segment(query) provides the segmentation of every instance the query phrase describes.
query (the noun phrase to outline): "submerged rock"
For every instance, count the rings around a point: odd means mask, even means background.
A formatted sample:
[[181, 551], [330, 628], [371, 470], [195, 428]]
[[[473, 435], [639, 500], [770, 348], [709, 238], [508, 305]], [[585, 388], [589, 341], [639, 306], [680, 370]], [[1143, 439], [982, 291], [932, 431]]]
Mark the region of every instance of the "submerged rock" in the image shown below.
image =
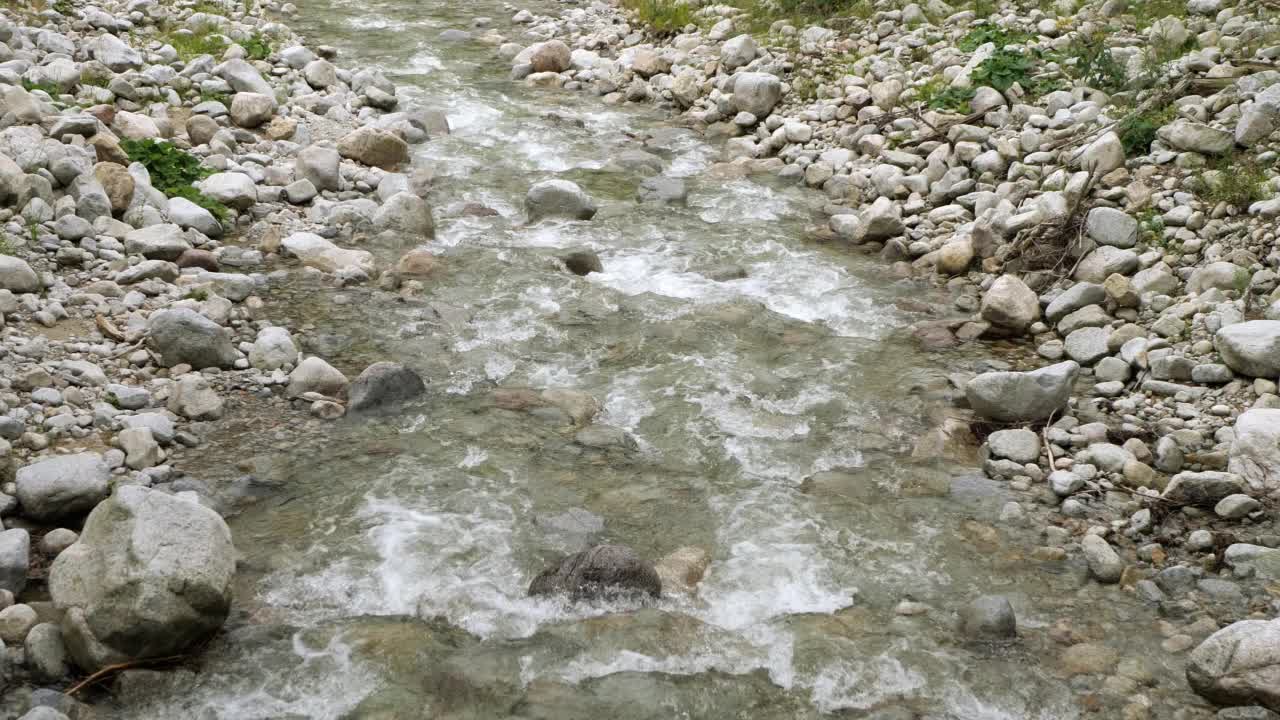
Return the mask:
[[412, 370], [400, 364], [389, 362], [381, 362], [372, 364], [362, 372], [349, 387], [349, 410], [353, 412], [369, 411], [400, 404], [421, 395], [425, 392], [425, 386], [420, 376]]
[[977, 598], [960, 610], [960, 632], [969, 639], [985, 641], [1001, 641], [1016, 638], [1017, 634], [1016, 616], [1010, 603], [1006, 597], [997, 595], [988, 595]]
[[533, 222], [548, 217], [562, 217], [571, 219], [590, 220], [597, 212], [596, 202], [575, 183], [565, 180], [547, 180], [536, 184], [530, 188], [526, 195], [526, 205], [529, 221]]
[[528, 591], [530, 596], [565, 594], [576, 600], [588, 600], [645, 595], [656, 598], [661, 594], [662, 583], [658, 572], [628, 547], [616, 545], [598, 545], [569, 557], [538, 575], [532, 582]]

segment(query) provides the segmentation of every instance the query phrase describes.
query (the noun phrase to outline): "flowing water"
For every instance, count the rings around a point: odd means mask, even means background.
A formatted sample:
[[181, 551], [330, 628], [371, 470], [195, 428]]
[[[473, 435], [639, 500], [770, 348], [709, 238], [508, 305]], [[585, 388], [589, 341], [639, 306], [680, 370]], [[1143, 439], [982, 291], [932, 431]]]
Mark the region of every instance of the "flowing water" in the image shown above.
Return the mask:
[[[1028, 559], [1038, 529], [1002, 525], [999, 509], [1012, 497], [968, 463], [911, 458], [947, 392], [946, 365], [979, 360], [919, 354], [903, 336], [924, 289], [889, 278], [881, 263], [803, 240], [821, 195], [713, 167], [719, 150], [649, 108], [608, 106], [590, 94], [534, 89], [510, 82], [491, 45], [442, 41], [438, 34], [488, 15], [499, 32], [522, 39], [501, 3], [303, 0], [297, 28], [312, 42], [338, 46], [346, 67], [381, 66], [415, 104], [447, 111], [454, 133], [418, 146], [416, 164], [434, 168], [438, 237], [427, 245], [446, 265], [419, 300], [402, 302], [359, 288], [338, 291], [298, 278], [278, 308], [306, 334], [308, 346], [352, 374], [375, 359], [405, 362], [429, 378], [429, 398], [390, 418], [339, 421], [309, 442], [275, 443], [265, 423], [203, 469], [211, 483], [248, 465], [270, 489], [231, 521], [243, 567], [229, 628], [198, 659], [195, 676], [178, 673], [120, 709], [121, 717], [268, 718], [773, 718], [842, 717], [990, 719], [1077, 718], [1082, 684], [1065, 676], [1046, 628], [1061, 617], [1105, 644], [1122, 627], [1151, 624], [1151, 612], [1088, 583], [1078, 564], [1042, 565]], [[654, 560], [684, 545], [707, 547], [713, 560], [695, 596], [671, 594], [651, 604], [578, 604], [525, 597], [530, 579], [559, 556], [604, 541], [626, 544]], [[584, 446], [556, 411], [523, 412], [494, 406], [495, 387], [585, 390], [603, 401], [600, 423], [627, 431]], [[991, 591], [1011, 597], [1026, 637], [1008, 648], [966, 644], [954, 631], [955, 608]], [[552, 176], [574, 179], [598, 199], [602, 210], [592, 222], [522, 222], [522, 198], [529, 185]], [[663, 172], [690, 183], [687, 207], [638, 205], [634, 189], [648, 173], [636, 150], [659, 157]], [[582, 246], [598, 251], [606, 271], [579, 279], [556, 265], [555, 256]], [[904, 598], [933, 608], [921, 616], [894, 613]], [[1116, 646], [1145, 655], [1155, 640], [1133, 637]], [[461, 212], [468, 202], [495, 209], [497, 216]]]

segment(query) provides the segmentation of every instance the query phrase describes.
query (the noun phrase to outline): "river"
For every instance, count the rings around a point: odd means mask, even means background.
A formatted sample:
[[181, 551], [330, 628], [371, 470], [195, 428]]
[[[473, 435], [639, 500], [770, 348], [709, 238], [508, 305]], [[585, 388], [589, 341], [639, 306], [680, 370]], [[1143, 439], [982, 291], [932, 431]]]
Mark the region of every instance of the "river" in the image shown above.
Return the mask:
[[[854, 718], [1074, 719], [1082, 710], [1047, 629], [1059, 620], [1102, 642], [1130, 623], [1151, 623], [1151, 611], [1088, 582], [1081, 563], [1035, 563], [1029, 549], [1044, 542], [1038, 529], [1000, 517], [1012, 494], [969, 461], [912, 458], [915, 443], [935, 425], [950, 393], [948, 372], [983, 368], [983, 357], [919, 352], [906, 331], [925, 302], [946, 303], [945, 294], [891, 277], [882, 262], [804, 239], [824, 197], [766, 176], [743, 176], [715, 166], [720, 150], [648, 106], [608, 106], [592, 94], [530, 88], [510, 81], [493, 45], [440, 39], [486, 15], [496, 31], [522, 41], [503, 3], [303, 0], [295, 26], [311, 43], [337, 46], [343, 68], [378, 66], [402, 87], [404, 101], [447, 112], [454, 132], [416, 147], [415, 165], [432, 170], [438, 236], [425, 246], [445, 263], [420, 299], [403, 302], [368, 288], [332, 289], [299, 278], [275, 303], [304, 329], [303, 342], [352, 375], [376, 359], [405, 362], [428, 378], [430, 398], [389, 419], [346, 419], [295, 445], [271, 434], [206, 456], [207, 479], [230, 479], [246, 463], [271, 480], [271, 492], [229, 520], [242, 561], [233, 619], [193, 666], [119, 706], [121, 717], [266, 718]], [[713, 559], [695, 597], [671, 594], [651, 605], [581, 604], [526, 597], [527, 583], [556, 557], [604, 541], [626, 544], [654, 560], [682, 546], [705, 547]], [[584, 446], [553, 412], [527, 413], [494, 407], [495, 388], [570, 388], [599, 397], [602, 423], [627, 432]], [[1018, 612], [1024, 640], [1003, 648], [968, 643], [955, 632], [955, 610], [987, 592], [1009, 596]], [[523, 222], [523, 196], [530, 184], [557, 176], [579, 182], [602, 206], [591, 222]], [[687, 206], [637, 204], [636, 185], [656, 169], [689, 183]], [[566, 273], [553, 258], [580, 247], [597, 251], [606, 270], [583, 278]], [[1123, 649], [1146, 656], [1158, 639], [1137, 636]], [[929, 610], [898, 613], [904, 599]]]

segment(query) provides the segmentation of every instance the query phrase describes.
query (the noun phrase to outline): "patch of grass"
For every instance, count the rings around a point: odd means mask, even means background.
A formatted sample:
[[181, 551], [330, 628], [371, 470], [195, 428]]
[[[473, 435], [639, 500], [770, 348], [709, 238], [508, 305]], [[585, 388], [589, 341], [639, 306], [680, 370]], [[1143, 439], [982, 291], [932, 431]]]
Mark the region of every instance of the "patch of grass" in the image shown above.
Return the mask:
[[203, 165], [198, 158], [167, 142], [150, 139], [138, 140], [121, 140], [121, 145], [131, 161], [143, 163], [151, 177], [152, 185], [169, 197], [182, 197], [208, 210], [222, 223], [227, 215], [227, 207], [197, 191], [193, 184], [211, 175], [213, 171]]
[[1209, 170], [1199, 175], [1203, 198], [1208, 201], [1216, 204], [1221, 202], [1239, 208], [1246, 208], [1252, 203], [1268, 199], [1273, 195], [1268, 185], [1268, 177], [1264, 167], [1251, 157], [1228, 156], [1214, 162]]
[[1185, 18], [1188, 12], [1186, 0], [1131, 0], [1130, 9], [1139, 30], [1144, 30], [1162, 18], [1169, 17]]
[[229, 109], [232, 100], [231, 96], [225, 93], [215, 92], [201, 92], [199, 95], [199, 102], [219, 102], [228, 107]]
[[34, 246], [38, 243], [39, 237], [39, 223], [30, 220], [27, 225], [27, 229], [31, 245]]
[[265, 60], [271, 55], [274, 50], [273, 44], [270, 39], [259, 32], [255, 31], [249, 38], [239, 43], [245, 50], [249, 59], [254, 60]]
[[225, 6], [220, 3], [214, 2], [207, 0], [201, 0], [192, 7], [192, 13], [202, 13], [211, 15], [226, 16], [227, 12]]
[[81, 74], [80, 83], [83, 86], [89, 86], [107, 88], [112, 77], [110, 74], [97, 74], [85, 72]]
[[1164, 235], [1165, 225], [1161, 214], [1153, 207], [1149, 207], [1138, 215], [1139, 225], [1139, 240], [1149, 247], [1158, 247], [1165, 248], [1168, 244]]
[[55, 11], [64, 16], [69, 16], [73, 14], [74, 8], [69, 0], [56, 0], [52, 6]]
[[989, 42], [994, 43], [997, 48], [1002, 48], [1008, 45], [1022, 45], [1031, 39], [1031, 35], [1015, 29], [1008, 29], [992, 25], [982, 25], [969, 32], [958, 42], [957, 47], [964, 52], [973, 52], [979, 47]]
[[969, 104], [975, 94], [974, 88], [958, 88], [950, 87], [943, 77], [939, 76], [930, 80], [917, 89], [918, 97], [923, 104], [934, 109], [955, 113], [969, 113]]
[[678, 0], [622, 0], [622, 5], [637, 14], [640, 21], [659, 33], [666, 34], [677, 34], [683, 31], [685, 27], [694, 22], [693, 9], [687, 4]]
[[1116, 130], [1128, 158], [1147, 154], [1161, 127], [1173, 121], [1177, 113], [1176, 107], [1170, 103], [1135, 115], [1128, 116], [1117, 125]]
[[58, 97], [62, 92], [58, 86], [51, 83], [34, 83], [24, 78], [22, 81], [22, 87], [29, 92], [38, 90], [46, 93], [52, 97]]
[[186, 62], [202, 55], [220, 56], [227, 49], [228, 44], [224, 37], [206, 29], [200, 32], [188, 33], [174, 31], [165, 33], [158, 39], [162, 42], [170, 44], [177, 53], [179, 59]]
[[10, 256], [14, 255], [14, 250], [10, 242], [7, 234], [0, 233], [0, 255]]

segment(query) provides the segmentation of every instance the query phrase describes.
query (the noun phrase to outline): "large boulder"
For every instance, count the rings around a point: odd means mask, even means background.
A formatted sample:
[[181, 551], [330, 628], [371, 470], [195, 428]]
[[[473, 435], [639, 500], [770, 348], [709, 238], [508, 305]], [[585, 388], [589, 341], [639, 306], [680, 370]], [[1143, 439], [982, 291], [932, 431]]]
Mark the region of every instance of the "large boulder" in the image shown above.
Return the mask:
[[394, 133], [371, 126], [364, 126], [342, 137], [338, 142], [337, 149], [342, 157], [355, 160], [369, 166], [377, 167], [387, 171], [394, 171], [410, 159], [409, 147], [406, 141]]
[[993, 329], [1002, 334], [1017, 336], [1024, 334], [1031, 325], [1040, 318], [1040, 307], [1037, 295], [1018, 277], [1011, 275], [1002, 275], [990, 287], [982, 298], [980, 311], [982, 318], [991, 324]]
[[1159, 137], [1174, 148], [1184, 151], [1213, 155], [1222, 155], [1232, 150], [1235, 144], [1233, 133], [1203, 124], [1184, 119], [1180, 119], [1161, 128], [1158, 132]]
[[1236, 622], [1212, 634], [1190, 653], [1186, 667], [1186, 678], [1196, 692], [1215, 703], [1230, 706], [1261, 706], [1280, 713], [1280, 619], [1266, 620], [1247, 620]]
[[1215, 335], [1215, 346], [1225, 362], [1233, 371], [1252, 377], [1272, 379], [1280, 376], [1280, 320], [1255, 320], [1225, 326]]
[[762, 119], [769, 115], [781, 99], [782, 89], [780, 78], [768, 73], [745, 72], [737, 74], [733, 83], [732, 103], [736, 110], [752, 114], [758, 119]]
[[1179, 505], [1191, 505], [1206, 508], [1212, 508], [1223, 499], [1232, 495], [1245, 493], [1247, 487], [1241, 476], [1228, 472], [1206, 471], [1204, 472], [1184, 472], [1174, 475], [1162, 493], [1163, 498]]
[[340, 166], [341, 157], [337, 149], [315, 145], [304, 148], [299, 152], [295, 163], [294, 174], [297, 179], [310, 181], [316, 190], [321, 191], [330, 190], [335, 191], [339, 190], [341, 185]]
[[256, 128], [269, 121], [275, 113], [276, 107], [275, 98], [268, 95], [248, 92], [240, 92], [233, 97], [230, 112], [232, 120], [237, 126], [245, 128]]
[[435, 229], [431, 207], [424, 199], [410, 192], [400, 192], [391, 196], [378, 210], [373, 217], [374, 227], [380, 232], [400, 233], [406, 235], [408, 244], [413, 244], [434, 237]]
[[239, 210], [248, 210], [258, 201], [257, 188], [252, 178], [245, 174], [237, 172], [225, 172], [211, 175], [199, 184], [200, 191], [211, 198], [229, 207]]
[[53, 457], [38, 461], [19, 469], [16, 474], [17, 495], [24, 514], [36, 520], [49, 521], [80, 516], [92, 509], [109, 494], [110, 469], [100, 454], [91, 452]]
[[545, 42], [535, 44], [517, 56], [517, 61], [526, 62], [531, 66], [533, 72], [563, 72], [569, 69], [572, 63], [571, 50], [565, 43], [559, 40], [550, 40]]
[[329, 241], [313, 233], [299, 232], [291, 235], [282, 241], [282, 247], [297, 258], [305, 265], [330, 273], [358, 271], [371, 276], [375, 270], [374, 256], [368, 251], [341, 248]]
[[1234, 438], [1229, 455], [1229, 471], [1243, 478], [1253, 490], [1269, 493], [1280, 489], [1280, 409], [1269, 409], [1257, 408], [1246, 411], [1237, 418], [1234, 428]]
[[75, 663], [90, 673], [110, 664], [178, 655], [207, 638], [224, 623], [230, 608], [236, 560], [230, 530], [218, 514], [196, 502], [140, 486], [122, 486], [90, 514], [78, 541], [59, 555], [49, 571], [49, 591], [55, 606], [65, 613], [61, 624], [67, 647]]
[[143, 58], [138, 52], [113, 35], [104, 33], [88, 43], [88, 47], [94, 59], [115, 73], [120, 73], [141, 68], [143, 64]]
[[138, 254], [150, 259], [174, 261], [192, 246], [185, 238], [181, 227], [175, 224], [158, 224], [130, 231], [124, 238], [125, 251], [130, 254]]
[[758, 50], [757, 44], [752, 36], [748, 34], [741, 34], [727, 41], [722, 45], [720, 53], [721, 63], [725, 70], [731, 71], [748, 64], [756, 57]]
[[38, 293], [43, 287], [39, 278], [29, 265], [22, 259], [7, 255], [0, 254], [0, 290], [6, 290], [16, 293]]
[[1091, 210], [1086, 217], [1085, 229], [1088, 236], [1099, 244], [1122, 248], [1132, 248], [1137, 244], [1139, 225], [1137, 220], [1121, 210], [1105, 207], [1098, 207]]
[[575, 600], [637, 596], [659, 597], [662, 589], [660, 577], [654, 567], [642, 559], [630, 548], [617, 545], [598, 545], [567, 558], [539, 574], [531, 583], [528, 591], [530, 596], [565, 594]]
[[271, 87], [251, 64], [242, 59], [236, 58], [227, 61], [213, 68], [213, 72], [227, 82], [236, 93], [245, 92], [269, 96], [275, 96]]
[[188, 308], [177, 308], [154, 313], [149, 320], [148, 329], [151, 343], [160, 355], [162, 364], [167, 367], [183, 364], [187, 364], [198, 370], [213, 367], [230, 368], [238, 357], [229, 332], [213, 321]]
[[1117, 274], [1127, 276], [1133, 274], [1138, 268], [1140, 263], [1138, 255], [1134, 251], [1106, 245], [1101, 245], [1085, 256], [1076, 269], [1074, 280], [1093, 283], [1103, 283], [1110, 275]]
[[194, 229], [206, 236], [213, 238], [220, 237], [223, 233], [223, 227], [210, 211], [185, 198], [179, 197], [173, 197], [168, 200], [168, 215], [171, 222], [182, 228]]
[[552, 179], [540, 182], [532, 186], [526, 194], [526, 205], [529, 221], [533, 222], [546, 217], [563, 217], [573, 219], [590, 220], [597, 212], [596, 202], [575, 183], [565, 180]]
[[416, 372], [400, 364], [389, 362], [377, 362], [365, 369], [349, 387], [349, 409], [354, 412], [369, 411], [394, 406], [421, 395], [425, 392], [425, 384]]
[[1031, 422], [1041, 420], [1065, 406], [1070, 397], [1073, 385], [1080, 367], [1075, 361], [1067, 361], [1029, 372], [991, 372], [978, 375], [965, 386], [966, 396], [971, 407], [982, 417], [999, 422]]

